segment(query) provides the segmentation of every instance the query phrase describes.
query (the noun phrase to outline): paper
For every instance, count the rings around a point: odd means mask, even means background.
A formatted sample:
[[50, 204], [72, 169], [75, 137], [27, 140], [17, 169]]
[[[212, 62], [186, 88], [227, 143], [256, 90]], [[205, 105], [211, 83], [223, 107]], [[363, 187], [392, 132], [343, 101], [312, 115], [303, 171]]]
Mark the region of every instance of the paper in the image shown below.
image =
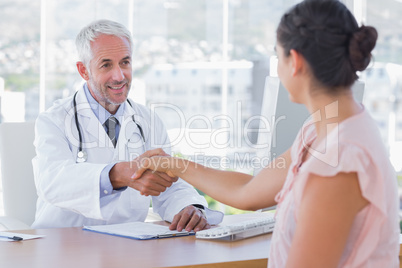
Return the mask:
[[24, 240], [28, 240], [33, 239], [45, 237], [45, 235], [36, 235], [19, 233], [7, 232], [0, 232], [0, 241], [14, 242], [18, 242], [16, 240], [10, 239], [6, 237], [14, 237], [14, 236], [22, 238], [22, 242]]
[[107, 234], [129, 238], [137, 239], [142, 240], [173, 237], [181, 236], [194, 235], [194, 232], [180, 231], [172, 231], [166, 226], [159, 225], [150, 223], [140, 222], [131, 222], [129, 223], [116, 224], [110, 225], [88, 226], [84, 226], [83, 230], [87, 230]]

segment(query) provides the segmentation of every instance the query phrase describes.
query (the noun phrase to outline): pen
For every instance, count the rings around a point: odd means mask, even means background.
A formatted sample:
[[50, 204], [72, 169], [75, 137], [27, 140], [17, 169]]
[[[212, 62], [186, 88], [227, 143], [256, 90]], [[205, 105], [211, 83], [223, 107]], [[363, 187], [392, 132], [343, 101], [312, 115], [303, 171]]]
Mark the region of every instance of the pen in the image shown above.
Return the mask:
[[15, 241], [19, 241], [23, 240], [23, 238], [16, 236], [11, 237], [7, 236], [4, 236], [0, 235], [0, 238], [5, 238], [10, 239]]

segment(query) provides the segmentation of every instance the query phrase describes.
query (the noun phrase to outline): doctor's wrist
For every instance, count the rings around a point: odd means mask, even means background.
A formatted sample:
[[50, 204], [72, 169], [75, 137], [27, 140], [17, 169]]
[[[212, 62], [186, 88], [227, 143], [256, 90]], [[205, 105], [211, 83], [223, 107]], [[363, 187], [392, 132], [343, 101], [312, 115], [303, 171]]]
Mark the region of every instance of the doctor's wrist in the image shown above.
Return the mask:
[[203, 205], [197, 204], [192, 204], [192, 206], [198, 209], [204, 217], [206, 220], [207, 216], [206, 218], [205, 207]]
[[[125, 170], [130, 169], [130, 168], [126, 166], [130, 164], [127, 162], [118, 162], [120, 163], [116, 163], [111, 169], [109, 173], [109, 178], [111, 183], [114, 190], [118, 190], [128, 186], [128, 182], [124, 179], [124, 175], [123, 175]], [[127, 172], [130, 173], [130, 171]]]

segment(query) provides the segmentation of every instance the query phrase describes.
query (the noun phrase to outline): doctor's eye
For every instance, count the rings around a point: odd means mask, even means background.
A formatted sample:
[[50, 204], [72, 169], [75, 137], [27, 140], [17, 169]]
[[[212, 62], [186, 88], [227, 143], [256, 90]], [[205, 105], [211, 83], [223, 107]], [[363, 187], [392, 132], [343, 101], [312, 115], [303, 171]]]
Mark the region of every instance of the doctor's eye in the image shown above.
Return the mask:
[[102, 65], [101, 64], [101, 68], [108, 68], [112, 65], [110, 63], [106, 63]]
[[131, 65], [131, 61], [127, 60], [124, 61], [120, 64], [123, 66], [130, 66]]

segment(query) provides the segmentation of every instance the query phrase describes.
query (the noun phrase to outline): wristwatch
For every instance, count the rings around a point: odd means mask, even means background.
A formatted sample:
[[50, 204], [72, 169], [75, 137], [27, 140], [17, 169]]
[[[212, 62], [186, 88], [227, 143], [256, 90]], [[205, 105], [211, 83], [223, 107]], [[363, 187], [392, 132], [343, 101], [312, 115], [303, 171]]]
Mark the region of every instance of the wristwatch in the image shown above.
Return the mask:
[[206, 215], [205, 211], [205, 207], [203, 205], [197, 204], [192, 204], [192, 206], [193, 206], [199, 210], [201, 212], [205, 219], [207, 218]]

